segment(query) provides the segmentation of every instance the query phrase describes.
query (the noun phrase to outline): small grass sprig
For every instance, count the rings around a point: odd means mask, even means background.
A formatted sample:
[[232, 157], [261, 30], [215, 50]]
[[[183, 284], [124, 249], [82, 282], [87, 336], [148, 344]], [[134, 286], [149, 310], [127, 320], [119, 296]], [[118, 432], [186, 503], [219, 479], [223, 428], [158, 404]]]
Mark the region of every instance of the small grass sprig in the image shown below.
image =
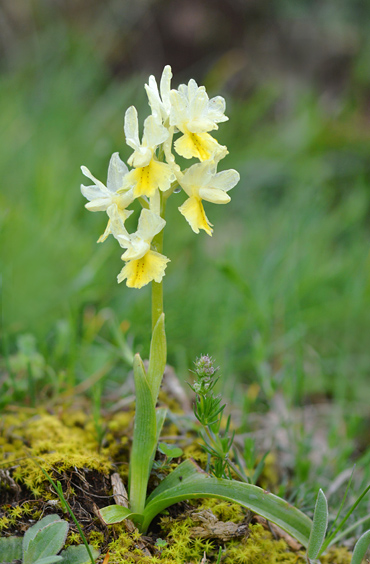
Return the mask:
[[219, 379], [217, 375], [219, 368], [214, 366], [214, 360], [207, 355], [202, 355], [194, 362], [194, 372], [196, 379], [194, 383], [189, 385], [196, 395], [195, 402], [193, 406], [194, 414], [202, 426], [200, 434], [204, 442], [203, 447], [208, 454], [208, 459], [207, 470], [213, 475], [218, 478], [231, 478], [231, 474], [229, 462], [230, 453], [233, 443], [235, 433], [229, 434], [230, 422], [230, 416], [228, 417], [224, 433], [221, 436], [221, 424], [222, 418], [226, 404], [221, 405], [222, 401], [221, 395], [214, 395], [214, 388]]

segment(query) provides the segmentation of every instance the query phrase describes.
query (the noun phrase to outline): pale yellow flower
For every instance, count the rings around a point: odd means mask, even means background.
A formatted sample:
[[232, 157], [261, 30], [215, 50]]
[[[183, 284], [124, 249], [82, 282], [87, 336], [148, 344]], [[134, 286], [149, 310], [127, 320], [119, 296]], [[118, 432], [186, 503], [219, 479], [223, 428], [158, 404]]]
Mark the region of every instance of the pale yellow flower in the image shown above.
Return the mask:
[[[99, 211], [107, 211], [109, 207], [113, 205], [117, 210], [117, 212], [123, 222], [134, 212], [126, 209], [134, 199], [133, 191], [127, 183], [128, 169], [124, 162], [120, 159], [118, 151], [111, 156], [108, 171], [107, 186], [93, 176], [89, 170], [84, 166], [81, 167], [83, 174], [95, 183], [89, 186], [81, 185], [81, 193], [90, 201], [84, 206], [89, 210], [94, 212]], [[110, 227], [110, 220], [104, 233], [98, 240], [100, 242], [104, 241], [111, 232]]]
[[199, 87], [192, 78], [187, 85], [183, 84], [179, 86], [178, 90], [171, 90], [170, 95], [171, 108], [170, 109], [170, 125], [175, 126], [183, 135], [175, 142], [174, 146], [177, 153], [186, 158], [196, 157], [201, 161], [207, 160], [220, 151], [225, 151], [225, 147], [220, 145], [208, 132], [219, 128], [217, 124], [229, 119], [224, 115], [225, 107], [225, 100], [220, 96], [215, 97], [210, 100], [203, 85]]
[[203, 200], [217, 204], [225, 204], [229, 202], [231, 197], [226, 193], [237, 184], [240, 178], [239, 173], [232, 169], [217, 173], [217, 164], [213, 159], [205, 162], [195, 164], [188, 169], [179, 181], [180, 184], [189, 197], [179, 209], [184, 216], [195, 233], [199, 233], [200, 228], [205, 230], [207, 234], [212, 235], [212, 225], [209, 221], [205, 213], [202, 202]]
[[123, 224], [115, 209], [113, 207], [108, 210], [111, 219], [112, 231], [114, 236], [122, 247], [128, 249], [120, 256], [126, 263], [117, 278], [119, 283], [126, 279], [128, 287], [140, 288], [153, 280], [157, 282], [161, 282], [169, 259], [163, 255], [151, 249], [151, 244], [153, 239], [164, 227], [166, 222], [158, 215], [147, 209], [142, 209], [139, 219], [137, 231], [133, 234], [129, 234]]
[[128, 163], [135, 168], [128, 175], [127, 179], [134, 190], [134, 198], [143, 196], [152, 197], [157, 189], [164, 191], [169, 189], [175, 178], [171, 167], [166, 163], [161, 162], [157, 160], [155, 153], [159, 145], [163, 144], [169, 138], [169, 131], [152, 115], [147, 118], [144, 122], [144, 131], [141, 144], [139, 140], [138, 117], [136, 108], [132, 105], [126, 112], [125, 117], [124, 130], [127, 144], [135, 150], [128, 160]]

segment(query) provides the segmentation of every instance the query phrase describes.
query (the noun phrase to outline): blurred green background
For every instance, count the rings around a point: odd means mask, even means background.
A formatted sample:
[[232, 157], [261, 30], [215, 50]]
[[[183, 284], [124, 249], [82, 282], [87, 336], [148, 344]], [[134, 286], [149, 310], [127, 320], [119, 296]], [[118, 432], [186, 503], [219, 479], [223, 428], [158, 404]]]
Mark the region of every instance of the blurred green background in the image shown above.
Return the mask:
[[218, 140], [228, 146], [230, 155], [222, 162], [223, 168], [236, 168], [242, 176], [228, 206], [208, 206], [205, 211], [215, 227], [214, 236], [195, 235], [177, 210], [185, 198], [180, 194], [170, 199], [165, 254], [171, 259], [164, 281], [170, 363], [184, 376], [196, 356], [208, 352], [222, 366], [227, 394], [232, 396], [236, 382], [258, 384], [261, 396], [267, 400], [279, 389], [299, 404], [308, 398], [369, 401], [370, 241], [370, 3], [351, 0], [178, 0], [34, 1], [3, 0], [0, 7], [1, 104], [0, 202], [1, 331], [3, 403], [6, 393], [14, 401], [15, 379], [10, 386], [6, 376], [23, 370], [50, 383], [50, 372], [61, 389], [98, 373], [119, 382], [124, 357], [129, 371], [130, 346], [147, 355], [150, 332], [150, 289], [131, 290], [115, 281], [121, 266], [120, 249], [112, 237], [102, 245], [95, 244], [106, 223], [105, 215], [88, 213], [78, 187], [84, 180], [79, 168], [82, 163], [104, 182], [110, 155], [117, 150], [125, 161], [132, 151], [124, 143], [123, 118], [126, 108], [135, 103], [141, 120], [149, 113], [143, 84], [151, 73], [158, 78], [165, 64], [173, 66], [173, 87], [193, 77], [212, 94], [226, 97], [229, 122], [220, 125]]

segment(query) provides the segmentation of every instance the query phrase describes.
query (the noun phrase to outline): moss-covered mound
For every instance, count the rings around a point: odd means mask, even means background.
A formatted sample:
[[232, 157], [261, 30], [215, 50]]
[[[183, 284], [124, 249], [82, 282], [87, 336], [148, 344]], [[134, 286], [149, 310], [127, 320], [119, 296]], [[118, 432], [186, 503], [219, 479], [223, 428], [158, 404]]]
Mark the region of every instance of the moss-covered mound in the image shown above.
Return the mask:
[[[99, 518], [98, 509], [108, 504], [112, 498], [111, 473], [118, 472], [125, 484], [127, 480], [129, 450], [133, 424], [133, 410], [127, 411], [105, 417], [99, 424], [82, 410], [61, 409], [53, 414], [43, 410], [20, 409], [5, 414], [0, 425], [0, 447], [3, 454], [0, 469], [0, 530], [2, 535], [22, 535], [33, 522], [50, 513], [58, 513], [65, 519], [71, 520], [63, 509], [58, 497], [43, 473], [40, 466], [54, 479], [61, 482], [63, 491], [89, 542], [101, 551], [101, 563], [108, 551], [110, 564], [133, 564], [139, 562], [143, 564], [195, 564], [216, 562], [221, 548], [221, 562], [225, 564], [242, 564], [305, 563], [304, 551], [297, 545], [270, 529], [268, 523], [258, 522], [254, 516], [237, 505], [209, 499], [190, 504], [180, 503], [154, 521], [148, 536], [142, 536], [136, 531], [130, 532], [124, 523], [107, 528]], [[322, 564], [350, 564], [350, 554], [346, 549], [332, 551], [322, 559]], [[187, 456], [195, 456], [201, 464], [205, 456], [196, 444], [184, 449]], [[81, 539], [72, 521], [67, 544], [81, 543]], [[173, 424], [164, 433], [173, 435], [176, 431]], [[153, 474], [152, 483], [158, 482], [158, 477]]]

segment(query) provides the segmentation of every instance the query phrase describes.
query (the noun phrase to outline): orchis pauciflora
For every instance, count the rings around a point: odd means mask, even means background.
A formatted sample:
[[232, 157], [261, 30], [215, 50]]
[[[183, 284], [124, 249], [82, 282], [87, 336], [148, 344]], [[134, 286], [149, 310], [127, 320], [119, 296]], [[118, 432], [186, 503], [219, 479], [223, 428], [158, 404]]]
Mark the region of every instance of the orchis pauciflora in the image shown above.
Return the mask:
[[[118, 282], [125, 280], [128, 287], [140, 288], [152, 281], [152, 335], [148, 368], [146, 370], [139, 354], [134, 357], [134, 376], [136, 396], [136, 409], [129, 472], [129, 508], [113, 505], [103, 508], [100, 515], [108, 525], [130, 518], [142, 532], [146, 532], [153, 518], [170, 505], [186, 499], [213, 497], [238, 503], [280, 526], [306, 546], [312, 560], [320, 553], [326, 521], [321, 518], [321, 526], [282, 499], [254, 485], [208, 475], [189, 459], [183, 462], [165, 478], [147, 498], [147, 487], [161, 431], [166, 415], [166, 408], [156, 408], [158, 395], [166, 363], [166, 340], [164, 322], [162, 281], [169, 259], [162, 254], [166, 204], [169, 197], [183, 190], [187, 197], [178, 209], [196, 234], [201, 230], [212, 236], [212, 225], [204, 212], [203, 201], [224, 205], [231, 200], [227, 192], [239, 182], [239, 174], [234, 170], [217, 171], [218, 164], [227, 154], [227, 148], [220, 145], [210, 132], [218, 129], [218, 124], [227, 121], [224, 99], [219, 96], [209, 99], [205, 89], [192, 80], [176, 89], [171, 89], [172, 68], [165, 66], [159, 88], [153, 75], [145, 86], [152, 114], [145, 119], [141, 142], [139, 136], [138, 113], [133, 105], [126, 111], [124, 125], [126, 142], [134, 150], [128, 160], [131, 170], [122, 161], [117, 152], [113, 154], [110, 161], [106, 186], [94, 177], [86, 167], [82, 167], [82, 173], [94, 183], [89, 186], [81, 186], [82, 193], [90, 202], [85, 206], [92, 211], [106, 211], [109, 218], [107, 226], [99, 241], [104, 241], [111, 233], [125, 251], [121, 257], [125, 264], [118, 276]], [[125, 222], [133, 210], [127, 209], [137, 200], [142, 207], [135, 233], [127, 232]], [[206, 422], [210, 430], [217, 424], [220, 407], [213, 397], [211, 420]], [[183, 171], [176, 162], [176, 153], [186, 159], [199, 160]], [[199, 396], [199, 401], [207, 402], [207, 393]], [[321, 493], [317, 501], [321, 508], [323, 499]], [[226, 445], [225, 458], [230, 445]], [[225, 470], [222, 462], [221, 473]]]

